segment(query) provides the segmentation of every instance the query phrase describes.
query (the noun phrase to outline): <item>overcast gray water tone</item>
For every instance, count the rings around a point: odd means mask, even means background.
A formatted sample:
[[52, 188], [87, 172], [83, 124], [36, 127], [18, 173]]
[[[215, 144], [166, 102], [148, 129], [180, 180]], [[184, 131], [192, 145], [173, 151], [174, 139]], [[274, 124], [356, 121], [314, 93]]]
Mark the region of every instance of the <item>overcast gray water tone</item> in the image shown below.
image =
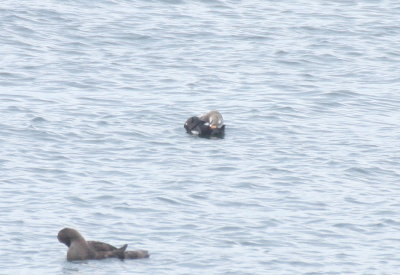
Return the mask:
[[[210, 0], [94, 1], [72, 0], [16, 1], [4, 0], [0, 5], [0, 274], [347, 274], [398, 274], [400, 267], [400, 174], [400, 91], [400, 1], [261, 1]], [[118, 246], [128, 244], [130, 249], [148, 249], [150, 259], [121, 261], [116, 259], [70, 263], [66, 261], [67, 247], [57, 241], [57, 232], [64, 227], [75, 227], [89, 240], [99, 240]], [[223, 113], [227, 133], [224, 139], [204, 139], [186, 135], [183, 124], [187, 118], [215, 108]]]

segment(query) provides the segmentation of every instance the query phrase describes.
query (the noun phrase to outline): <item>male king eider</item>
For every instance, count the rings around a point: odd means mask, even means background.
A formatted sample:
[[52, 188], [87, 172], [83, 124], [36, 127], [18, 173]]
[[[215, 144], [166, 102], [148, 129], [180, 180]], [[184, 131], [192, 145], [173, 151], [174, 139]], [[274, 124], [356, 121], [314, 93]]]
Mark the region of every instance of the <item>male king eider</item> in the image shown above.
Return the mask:
[[201, 137], [224, 137], [225, 126], [223, 122], [223, 118], [221, 114], [217, 111], [211, 111], [198, 117], [195, 116], [188, 119], [184, 125], [184, 127], [188, 133], [193, 135], [197, 135]]

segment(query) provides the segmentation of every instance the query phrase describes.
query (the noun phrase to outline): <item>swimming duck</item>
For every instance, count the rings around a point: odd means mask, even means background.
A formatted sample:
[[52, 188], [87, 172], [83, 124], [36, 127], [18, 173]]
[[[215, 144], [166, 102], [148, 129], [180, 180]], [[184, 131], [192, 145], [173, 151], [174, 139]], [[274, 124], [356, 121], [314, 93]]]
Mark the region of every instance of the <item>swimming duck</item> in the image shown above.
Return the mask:
[[129, 259], [146, 258], [150, 256], [146, 250], [126, 251], [127, 246], [126, 244], [120, 248], [117, 248], [109, 244], [97, 241], [86, 241], [83, 237], [77, 230], [70, 228], [65, 228], [60, 230], [57, 237], [60, 242], [65, 244], [68, 247], [67, 258], [68, 261], [82, 260], [110, 258]]
[[198, 117], [194, 116], [190, 118], [185, 122], [184, 127], [188, 133], [193, 135], [197, 135], [201, 137], [223, 137], [224, 135], [225, 126], [223, 122], [223, 117], [219, 112], [214, 110], [202, 115]]

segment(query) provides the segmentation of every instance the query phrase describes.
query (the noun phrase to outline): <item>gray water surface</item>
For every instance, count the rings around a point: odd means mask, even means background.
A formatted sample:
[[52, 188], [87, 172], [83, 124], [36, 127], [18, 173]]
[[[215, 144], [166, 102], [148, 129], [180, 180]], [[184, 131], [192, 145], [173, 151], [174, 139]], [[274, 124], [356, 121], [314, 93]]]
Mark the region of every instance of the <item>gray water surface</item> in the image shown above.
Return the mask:
[[[80, 1], [15, 1], [8, 0], [0, 2], [0, 274], [397, 274], [400, 269], [400, 189], [399, 185], [400, 139], [400, 68], [400, 3], [396, 1], [251, 1], [226, 0]], [[116, 259], [70, 263], [65, 260], [67, 248], [57, 241], [56, 234], [63, 227], [75, 227], [89, 240], [98, 240], [117, 245], [128, 244], [131, 249], [148, 249], [151, 255], [150, 259], [120, 261]], [[226, 137], [218, 140], [202, 139], [185, 134], [183, 124], [187, 118], [215, 108], [223, 114], [226, 124]]]

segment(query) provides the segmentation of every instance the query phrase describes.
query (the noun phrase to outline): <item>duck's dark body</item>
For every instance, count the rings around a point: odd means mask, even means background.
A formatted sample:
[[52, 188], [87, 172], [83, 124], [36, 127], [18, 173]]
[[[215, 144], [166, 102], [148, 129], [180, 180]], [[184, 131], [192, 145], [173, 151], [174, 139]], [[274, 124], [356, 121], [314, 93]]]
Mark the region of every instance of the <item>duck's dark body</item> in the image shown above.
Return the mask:
[[113, 246], [106, 243], [95, 241], [86, 241], [83, 237], [77, 230], [69, 228], [63, 228], [58, 234], [58, 240], [63, 243], [68, 247], [67, 258], [68, 261], [83, 260], [95, 259], [114, 258], [124, 259], [143, 258], [149, 257], [148, 252], [144, 250], [132, 251], [126, 251], [127, 245], [122, 246], [121, 248], [117, 248]]

